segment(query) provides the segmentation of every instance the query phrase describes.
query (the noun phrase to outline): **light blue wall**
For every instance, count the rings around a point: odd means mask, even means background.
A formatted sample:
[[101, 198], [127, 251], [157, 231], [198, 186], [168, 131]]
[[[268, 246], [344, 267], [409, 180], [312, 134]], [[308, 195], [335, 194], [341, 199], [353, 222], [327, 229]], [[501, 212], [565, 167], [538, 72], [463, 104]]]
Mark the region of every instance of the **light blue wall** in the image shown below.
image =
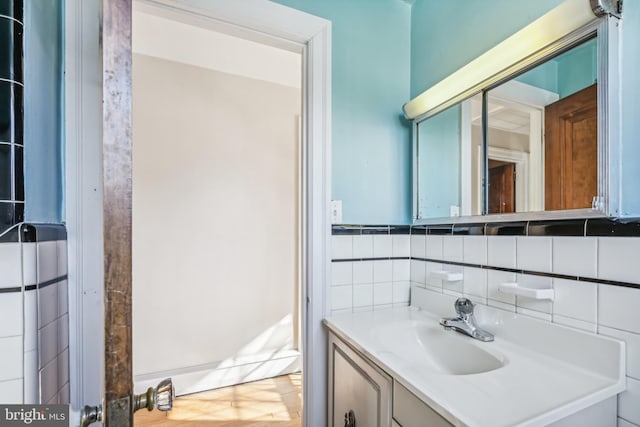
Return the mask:
[[413, 7], [411, 23], [411, 88], [412, 98], [458, 69], [562, 2], [558, 0], [450, 0], [443, 1], [424, 0], [417, 0]]
[[461, 161], [460, 142], [460, 105], [456, 105], [418, 124], [419, 181], [421, 186], [419, 190], [419, 217], [423, 219], [450, 217], [450, 206], [460, 206], [460, 165]]
[[563, 55], [557, 59], [558, 77], [558, 92], [561, 99], [594, 84], [597, 80], [597, 40], [593, 39]]
[[25, 221], [62, 223], [64, 217], [63, 206], [63, 140], [62, 136], [63, 114], [63, 0], [26, 0], [24, 4], [25, 34], [24, 65], [25, 75], [24, 106], [25, 176]]
[[401, 0], [276, 0], [280, 3], [332, 21], [332, 101], [333, 105], [332, 158], [332, 199], [343, 200], [343, 222], [364, 224], [387, 223], [409, 223], [411, 219], [411, 153], [410, 126], [401, 117], [401, 106], [410, 99], [410, 44], [411, 6]]

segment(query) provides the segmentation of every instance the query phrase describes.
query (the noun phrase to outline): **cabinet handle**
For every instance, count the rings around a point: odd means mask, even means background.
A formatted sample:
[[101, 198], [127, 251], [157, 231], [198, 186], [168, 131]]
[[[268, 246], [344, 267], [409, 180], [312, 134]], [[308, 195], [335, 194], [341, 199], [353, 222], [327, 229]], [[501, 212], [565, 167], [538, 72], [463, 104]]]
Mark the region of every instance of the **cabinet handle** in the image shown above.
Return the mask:
[[356, 427], [356, 421], [355, 414], [353, 410], [348, 410], [350, 411], [346, 412], [344, 417], [345, 421], [344, 427]]

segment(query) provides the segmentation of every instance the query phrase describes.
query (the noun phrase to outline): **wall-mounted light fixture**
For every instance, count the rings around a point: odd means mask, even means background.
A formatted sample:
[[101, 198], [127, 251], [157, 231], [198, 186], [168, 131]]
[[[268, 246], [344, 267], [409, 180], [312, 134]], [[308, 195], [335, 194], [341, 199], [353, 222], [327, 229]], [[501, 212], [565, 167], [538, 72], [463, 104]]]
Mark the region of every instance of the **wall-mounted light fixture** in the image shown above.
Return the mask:
[[531, 52], [541, 51], [567, 35], [584, 27], [604, 15], [620, 15], [622, 7], [622, 0], [567, 0], [530, 24], [436, 84], [405, 104], [403, 108], [406, 119], [414, 119], [427, 113], [440, 111], [456, 102], [474, 94], [475, 88], [485, 85], [493, 79], [498, 79], [500, 75], [514, 65], [531, 56]]

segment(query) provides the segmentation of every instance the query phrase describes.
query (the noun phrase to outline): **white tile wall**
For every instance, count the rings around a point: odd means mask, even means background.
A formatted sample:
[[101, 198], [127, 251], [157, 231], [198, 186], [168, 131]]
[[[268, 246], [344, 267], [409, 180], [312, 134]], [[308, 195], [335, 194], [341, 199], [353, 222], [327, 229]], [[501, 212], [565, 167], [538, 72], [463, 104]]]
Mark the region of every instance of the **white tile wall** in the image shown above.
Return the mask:
[[410, 240], [411, 256], [418, 258], [426, 258], [426, 235], [411, 235]]
[[334, 262], [331, 264], [332, 274], [332, 285], [349, 285], [353, 283], [353, 262]]
[[[439, 260], [443, 260], [443, 247], [444, 245], [443, 240], [443, 236], [437, 235], [426, 235], [426, 258]], [[412, 256], [414, 256], [413, 253], [412, 251]]]
[[12, 292], [8, 293], [0, 293], [0, 337], [5, 337], [18, 335], [22, 335], [22, 294], [19, 292]]
[[464, 294], [478, 298], [486, 304], [487, 294], [487, 270], [478, 268], [468, 267], [464, 267]]
[[56, 399], [57, 404], [58, 380], [58, 369], [57, 360], [55, 358], [43, 367], [40, 372], [40, 394], [41, 402], [46, 403], [54, 403], [51, 399]]
[[393, 274], [392, 279], [394, 281], [410, 281], [410, 264], [411, 264], [410, 260], [393, 260], [392, 263]]
[[516, 268], [516, 238], [513, 236], [487, 236], [488, 265], [497, 267], [510, 268]]
[[[499, 291], [499, 286], [503, 283], [510, 283], [516, 281], [516, 274], [514, 273], [494, 270], [488, 270], [487, 273], [488, 294], [487, 295], [488, 299], [499, 302], [513, 305], [514, 307], [511, 311], [515, 311], [515, 300], [515, 296]], [[489, 302], [490, 306], [491, 302]]]
[[387, 257], [391, 257], [393, 252], [392, 235], [373, 235], [373, 257], [378, 258]]
[[410, 239], [410, 235], [392, 235], [392, 257], [409, 257], [411, 253]]
[[353, 259], [353, 236], [349, 235], [333, 235], [332, 238], [332, 259]]
[[640, 254], [640, 238], [618, 237], [600, 237], [598, 240], [598, 278], [612, 280], [640, 283], [640, 262], [638, 262], [638, 254]]
[[0, 401], [4, 404], [21, 404], [23, 399], [22, 395], [23, 391], [23, 379], [15, 379], [17, 380], [4, 381], [0, 382]]
[[553, 273], [593, 278], [597, 278], [597, 247], [598, 239], [594, 237], [553, 237]]
[[57, 319], [58, 315], [59, 300], [58, 299], [58, 285], [57, 283], [38, 289], [39, 309], [39, 314], [38, 319], [40, 328]]
[[637, 427], [637, 425], [635, 424], [633, 424], [621, 418], [618, 418], [618, 420], [617, 427]]
[[542, 272], [551, 272], [552, 258], [552, 241], [551, 237], [517, 237], [516, 242], [516, 248], [517, 260], [516, 264], [518, 269]]
[[593, 333], [597, 333], [597, 324], [584, 321], [572, 318], [567, 317], [554, 313], [552, 319], [553, 323], [555, 323], [581, 330], [587, 331]]
[[640, 424], [640, 381], [627, 377], [627, 387], [626, 391], [618, 395], [618, 416], [634, 424]]
[[22, 336], [10, 337], [0, 338], [0, 349], [2, 349], [0, 368], [0, 381], [4, 381], [16, 379], [22, 379], [23, 365], [23, 355]]
[[376, 306], [392, 304], [393, 302], [393, 282], [386, 282], [382, 283], [375, 283], [373, 286], [373, 305]]
[[487, 265], [487, 236], [463, 236], [463, 247], [464, 252], [463, 259], [465, 263], [469, 263], [481, 265]]
[[458, 262], [463, 262], [463, 236], [443, 236], [443, 260]]
[[598, 296], [598, 320], [599, 324], [617, 329], [624, 330], [636, 333], [640, 333], [640, 310], [638, 309], [640, 301], [640, 289], [628, 288], [617, 286], [603, 285], [599, 285]]
[[426, 266], [425, 276], [426, 274], [426, 283], [425, 281], [426, 286], [438, 289], [442, 292], [443, 286], [442, 280], [433, 275], [432, 273], [441, 271], [444, 269], [444, 265], [439, 263], [427, 262], [425, 268]]
[[625, 341], [626, 345], [626, 372], [628, 376], [640, 381], [640, 334], [636, 334], [603, 326], [599, 326], [598, 333]]
[[373, 258], [373, 235], [357, 235], [353, 237], [353, 258]]
[[373, 283], [390, 282], [393, 280], [393, 262], [390, 260], [382, 260], [373, 262]]
[[67, 241], [64, 240], [56, 242], [57, 249], [58, 273], [58, 277], [66, 275], [68, 270], [67, 259], [68, 261], [67, 250]]
[[[548, 300], [537, 300], [525, 297], [517, 296], [516, 299], [517, 312], [521, 312], [517, 309], [521, 309], [531, 310], [551, 315], [552, 312], [552, 302]], [[552, 288], [552, 279], [548, 277], [528, 275], [526, 274], [516, 274], [516, 280], [519, 285], [526, 288], [543, 289], [548, 289]]]
[[39, 386], [38, 354], [36, 350], [26, 351], [24, 361], [25, 366], [24, 373], [24, 403], [28, 403], [35, 404], [39, 402]]
[[43, 283], [54, 279], [58, 277], [57, 241], [37, 242], [37, 257], [38, 283]]
[[330, 291], [331, 295], [331, 310], [351, 309], [353, 305], [353, 289], [352, 284], [348, 286], [336, 286], [332, 287]]
[[555, 298], [553, 306], [554, 315], [558, 315], [584, 321], [593, 324], [597, 323], [597, 284], [572, 280], [559, 279], [553, 278], [553, 285], [555, 292]]
[[23, 269], [24, 285], [35, 285], [37, 282], [37, 243], [33, 242], [28, 243], [22, 243], [23, 251]]
[[21, 247], [20, 243], [2, 243], [0, 246], [0, 273], [0, 288], [4, 288], [20, 286], [22, 282], [22, 280], [20, 268], [15, 267], [21, 265]]
[[411, 282], [419, 283], [424, 286], [426, 279], [426, 262], [419, 260], [411, 260], [411, 271], [410, 278]]
[[373, 261], [366, 261], [362, 262], [353, 262], [353, 284], [369, 284], [373, 283]]
[[354, 308], [369, 307], [373, 307], [373, 284], [354, 284], [353, 291], [353, 304]]

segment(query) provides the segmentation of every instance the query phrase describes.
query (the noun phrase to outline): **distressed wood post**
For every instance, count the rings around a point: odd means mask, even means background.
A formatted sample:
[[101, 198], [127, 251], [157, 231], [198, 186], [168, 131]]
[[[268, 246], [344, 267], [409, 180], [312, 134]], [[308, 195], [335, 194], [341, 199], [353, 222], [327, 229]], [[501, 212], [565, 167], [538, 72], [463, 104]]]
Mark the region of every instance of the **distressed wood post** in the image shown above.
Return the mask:
[[103, 422], [105, 426], [133, 426], [132, 398], [133, 392], [132, 367], [132, 311], [131, 214], [132, 210], [131, 105], [131, 21], [132, 7], [131, 0], [102, 0], [101, 45], [102, 55], [103, 111], [103, 146], [104, 208], [104, 280], [105, 362]]

